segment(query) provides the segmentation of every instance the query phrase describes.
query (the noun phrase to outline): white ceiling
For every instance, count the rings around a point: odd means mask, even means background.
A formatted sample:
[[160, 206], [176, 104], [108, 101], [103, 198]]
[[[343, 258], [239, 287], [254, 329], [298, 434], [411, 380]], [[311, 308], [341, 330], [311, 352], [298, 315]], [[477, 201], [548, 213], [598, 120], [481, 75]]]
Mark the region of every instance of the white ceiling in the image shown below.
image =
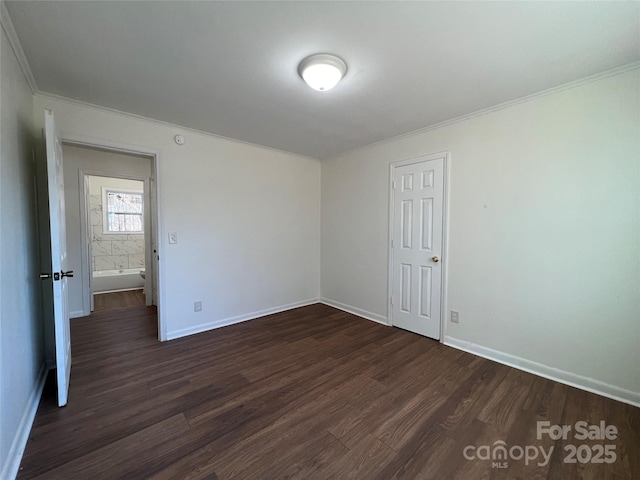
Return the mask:
[[[39, 90], [281, 150], [322, 158], [421, 128], [619, 66], [640, 60], [640, 2], [507, 2], [108, 2], [10, 1], [7, 6]], [[334, 53], [348, 63], [348, 74], [334, 90], [320, 93], [309, 88], [297, 75], [298, 62], [312, 53]]]

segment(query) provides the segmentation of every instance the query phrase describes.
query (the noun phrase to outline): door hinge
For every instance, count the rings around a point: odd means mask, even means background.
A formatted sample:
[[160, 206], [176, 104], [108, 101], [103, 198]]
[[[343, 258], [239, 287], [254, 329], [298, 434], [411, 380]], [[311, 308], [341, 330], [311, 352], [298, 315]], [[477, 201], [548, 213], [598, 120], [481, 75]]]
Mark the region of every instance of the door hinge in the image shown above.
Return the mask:
[[392, 305], [395, 303], [393, 301], [393, 297], [390, 297], [390, 304]]
[[395, 191], [396, 187], [396, 181], [394, 181], [396, 180], [392, 181], [392, 187]]
[[394, 248], [394, 241], [392, 238], [391, 243], [391, 248]]

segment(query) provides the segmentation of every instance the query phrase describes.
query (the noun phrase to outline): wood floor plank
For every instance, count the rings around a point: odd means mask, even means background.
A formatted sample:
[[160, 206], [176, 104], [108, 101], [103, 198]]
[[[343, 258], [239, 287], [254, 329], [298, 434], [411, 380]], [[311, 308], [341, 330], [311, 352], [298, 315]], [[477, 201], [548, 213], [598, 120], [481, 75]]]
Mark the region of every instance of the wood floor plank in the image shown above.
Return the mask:
[[398, 451], [396, 456], [386, 465], [384, 469], [372, 478], [377, 480], [404, 479], [419, 478], [420, 471], [425, 467], [425, 459], [436, 460], [435, 455], [439, 452], [439, 448], [447, 439], [446, 432], [442, 427], [432, 424], [427, 420], [425, 420], [420, 431], [418, 436], [414, 438], [415, 441], [408, 444]]
[[94, 297], [94, 308], [96, 312], [136, 306], [145, 305], [145, 301], [144, 294], [142, 289], [113, 293], [95, 294]]
[[95, 478], [104, 477], [108, 471], [110, 478], [127, 478], [120, 472], [121, 468], [130, 464], [134, 461], [138, 462], [142, 456], [154, 456], [158, 454], [156, 449], [159, 441], [165, 442], [170, 439], [175, 441], [190, 429], [182, 413], [156, 423], [129, 436], [94, 450], [48, 471], [42, 475], [34, 478], [43, 479]]
[[371, 435], [367, 435], [350, 449], [347, 453], [341, 456], [336, 456], [330, 464], [325, 468], [320, 470], [315, 478], [338, 478], [346, 480], [365, 479], [369, 479], [374, 477], [380, 473], [392, 460], [398, 454], [378, 439]]
[[374, 435], [396, 451], [400, 451], [406, 444], [411, 442], [424, 429], [422, 421], [427, 420], [432, 423], [441, 417], [433, 414], [448, 401], [449, 393], [457, 389], [461, 383], [466, 383], [472, 374], [469, 370], [456, 368], [437, 377], [428, 387], [417, 394], [402, 405], [395, 409], [392, 416], [379, 426]]
[[200, 448], [172, 463], [163, 469], [150, 476], [147, 475], [148, 480], [191, 480], [209, 478], [218, 478], [215, 472], [215, 466], [212, 461], [216, 454], [209, 445]]
[[[164, 343], [157, 342], [157, 317], [154, 307], [126, 306], [134, 301], [129, 293], [120, 298], [116, 294], [105, 298], [113, 308], [98, 311], [86, 318], [71, 321], [73, 367], [68, 405], [61, 409], [56, 406], [55, 377], [49, 376], [24, 455], [18, 479], [127, 478], [232, 480], [425, 479], [581, 478], [586, 479], [640, 478], [640, 409], [579, 390], [465, 353], [409, 332], [380, 325], [319, 303]], [[602, 420], [619, 428], [619, 436], [613, 441], [618, 460], [613, 464], [564, 464], [564, 448], [569, 442], [536, 437], [536, 421], [573, 424], [581, 419], [596, 424]], [[495, 468], [490, 459], [464, 459], [464, 447], [490, 446], [500, 439], [509, 445], [534, 445], [554, 450], [549, 464], [541, 466], [510, 460], [508, 469]]]
[[[350, 382], [343, 383], [331, 390], [319, 395], [311, 392], [308, 397], [293, 403], [289, 403], [281, 411], [277, 412], [278, 417], [268, 427], [241, 441], [228, 450], [222, 453], [215, 461], [221, 466], [218, 470], [222, 478], [238, 476], [262, 462], [262, 456], [281, 456], [280, 450], [289, 443], [298, 444], [320, 432], [327, 432], [326, 426], [333, 418], [338, 418], [348, 412], [348, 401], [350, 394], [360, 389], [368, 379], [362, 377]], [[316, 416], [316, 412], [322, 412], [322, 422]]]

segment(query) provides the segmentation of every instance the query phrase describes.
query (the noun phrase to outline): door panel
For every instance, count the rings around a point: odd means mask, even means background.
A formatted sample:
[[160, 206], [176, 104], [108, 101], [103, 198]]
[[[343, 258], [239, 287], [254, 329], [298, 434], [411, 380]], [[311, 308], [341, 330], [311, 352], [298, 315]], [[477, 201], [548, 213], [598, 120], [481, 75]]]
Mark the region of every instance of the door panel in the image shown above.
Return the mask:
[[429, 266], [420, 266], [420, 315], [426, 318], [431, 318], [432, 294], [432, 268]]
[[65, 208], [63, 174], [62, 147], [56, 130], [53, 111], [45, 109], [45, 136], [50, 238], [41, 240], [50, 244], [51, 256], [51, 279], [53, 286], [53, 303], [56, 373], [58, 393], [58, 405], [63, 406], [67, 404], [71, 365], [71, 352], [67, 276], [71, 276], [73, 272], [68, 272], [66, 242]]
[[402, 248], [407, 249], [412, 249], [412, 238], [413, 216], [413, 200], [402, 200], [402, 240], [401, 244]]
[[391, 321], [393, 325], [439, 340], [441, 323], [442, 262], [444, 189], [444, 157], [395, 167], [393, 171], [392, 244], [391, 260], [392, 268], [392, 290]]
[[421, 201], [421, 222], [422, 226], [421, 239], [422, 250], [429, 251], [433, 250], [433, 198], [423, 198]]
[[411, 265], [409, 264], [401, 264], [402, 271], [401, 292], [402, 303], [401, 304], [401, 310], [404, 312], [411, 313], [411, 282], [412, 278]]

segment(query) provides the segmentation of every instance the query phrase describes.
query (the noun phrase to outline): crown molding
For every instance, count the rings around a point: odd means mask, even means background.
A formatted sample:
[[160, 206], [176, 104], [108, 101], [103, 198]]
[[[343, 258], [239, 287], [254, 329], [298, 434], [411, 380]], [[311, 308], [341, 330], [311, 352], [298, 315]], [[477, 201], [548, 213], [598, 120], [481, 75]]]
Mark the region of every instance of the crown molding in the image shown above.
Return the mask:
[[257, 148], [304, 159], [319, 162], [319, 158], [283, 150], [268, 146], [241, 140], [176, 124], [145, 116], [91, 103], [89, 102], [42, 91], [38, 91], [33, 93], [41, 98], [77, 105], [89, 109], [102, 112], [125, 116], [133, 119], [153, 123], [165, 127], [169, 127], [175, 129], [179, 132], [186, 132], [220, 140], [223, 140], [245, 146]]
[[616, 76], [640, 68], [640, 61], [636, 61], [570, 82], [522, 97], [478, 110], [477, 111], [404, 133], [372, 143], [355, 148], [320, 159], [327, 160], [337, 158], [359, 151], [382, 145], [406, 138], [421, 134], [454, 124], [463, 122], [473, 118], [504, 109], [535, 99], [580, 86], [598, 81], [606, 78]]
[[10, 16], [4, 1], [0, 1], [0, 22], [12, 48], [23, 73], [30, 87], [33, 94], [38, 93], [38, 88], [27, 59], [21, 45]]

